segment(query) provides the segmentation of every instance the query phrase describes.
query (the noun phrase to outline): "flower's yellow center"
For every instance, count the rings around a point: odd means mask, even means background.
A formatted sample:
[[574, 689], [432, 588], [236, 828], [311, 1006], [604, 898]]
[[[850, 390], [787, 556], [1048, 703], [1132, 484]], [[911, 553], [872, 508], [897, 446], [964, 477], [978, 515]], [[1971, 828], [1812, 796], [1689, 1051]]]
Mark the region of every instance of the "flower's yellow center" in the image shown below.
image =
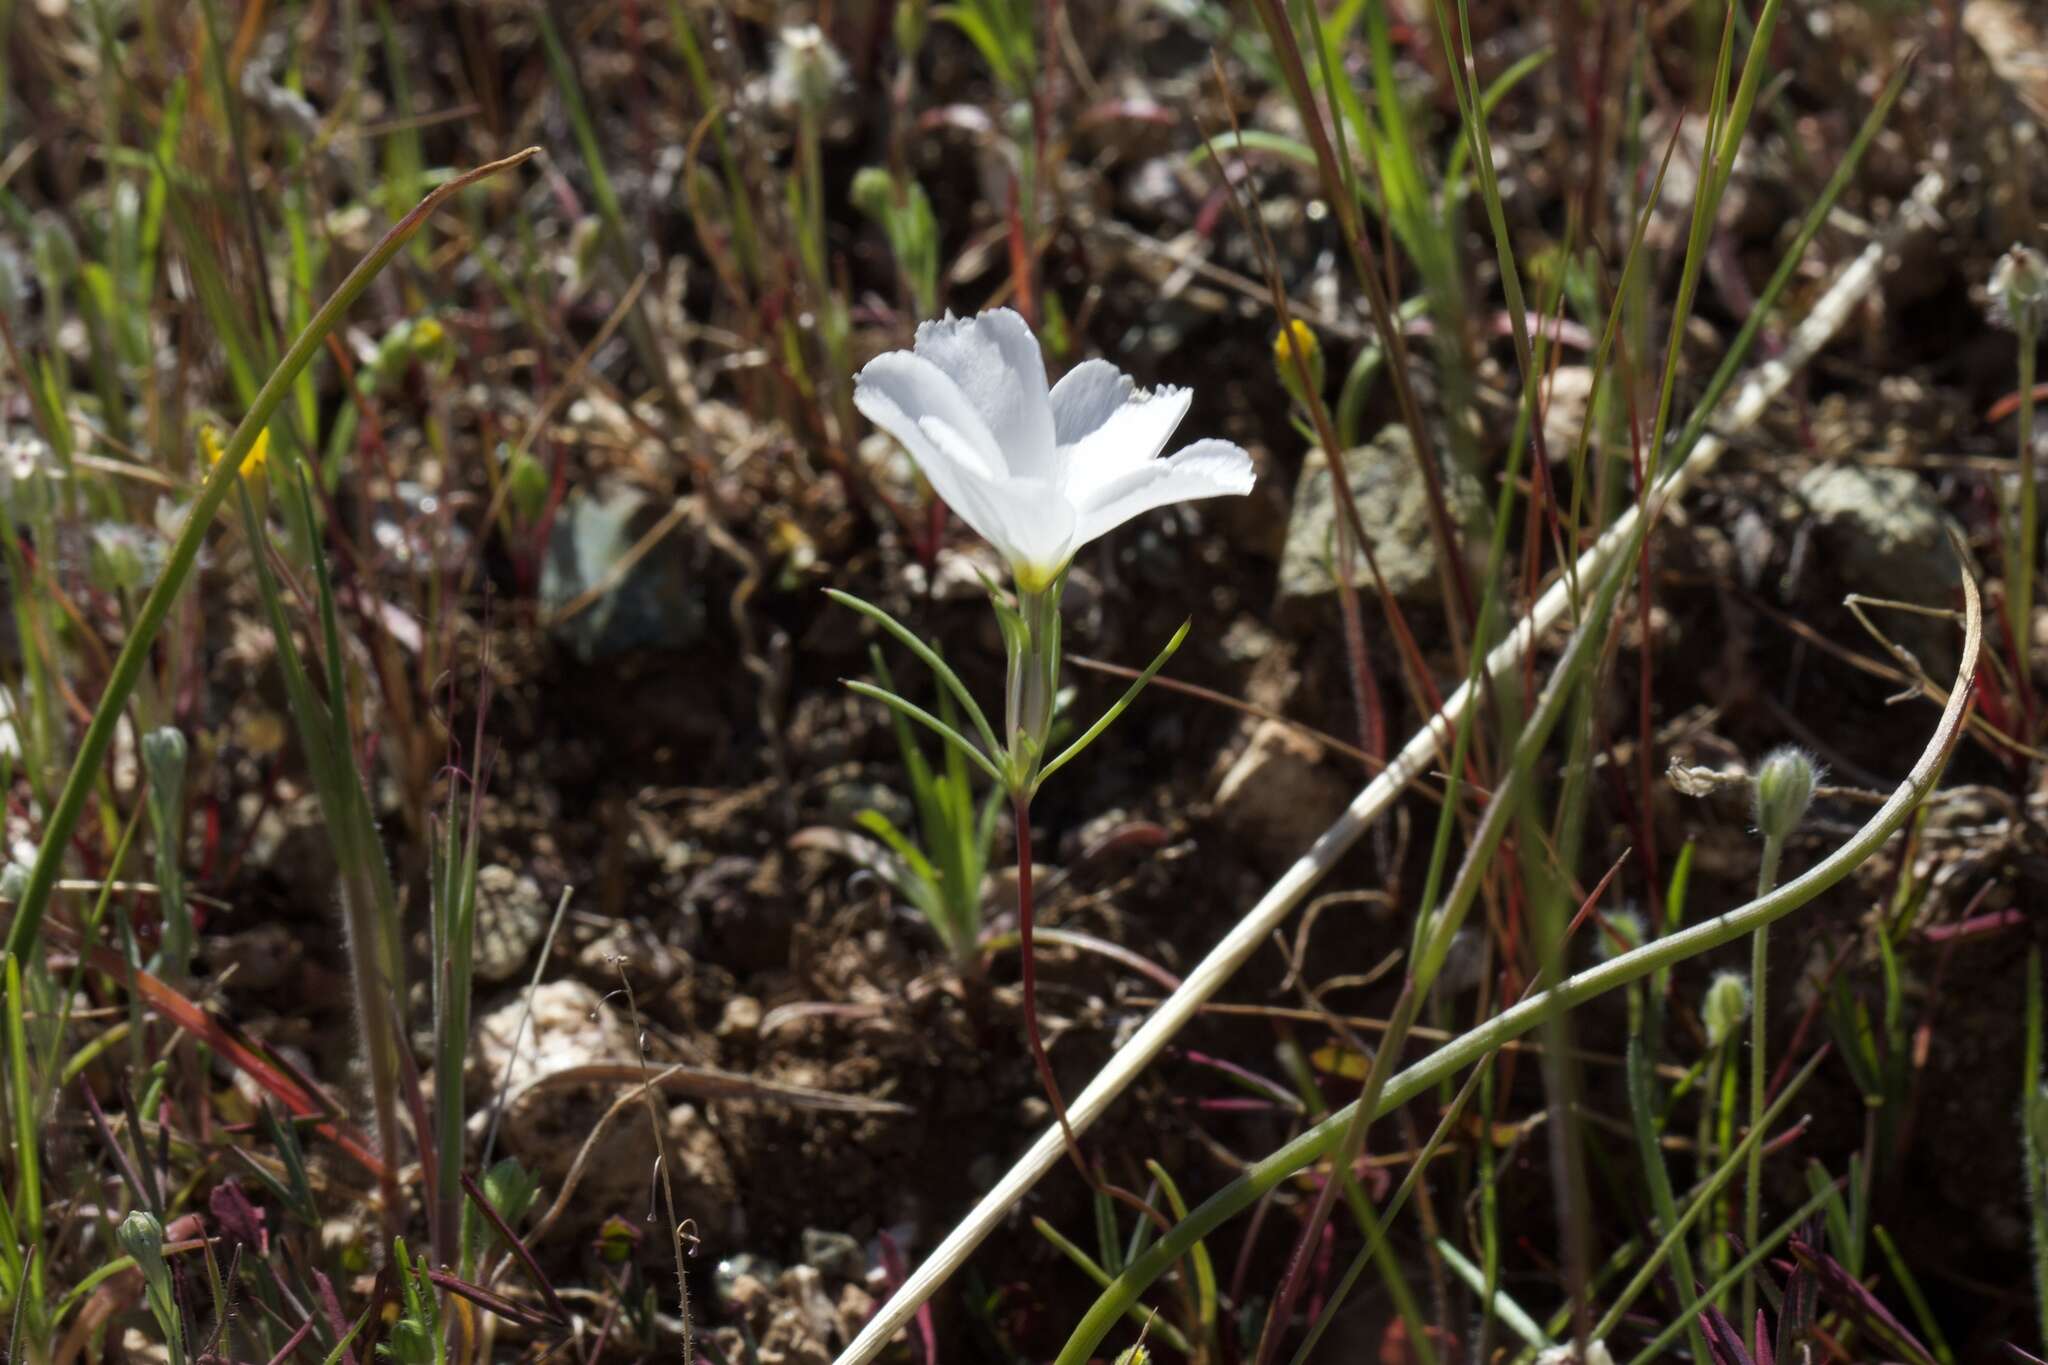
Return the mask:
[[1039, 594], [1049, 591], [1059, 577], [1065, 566], [1061, 564], [1042, 566], [1019, 561], [1012, 564], [1013, 577], [1020, 594]]

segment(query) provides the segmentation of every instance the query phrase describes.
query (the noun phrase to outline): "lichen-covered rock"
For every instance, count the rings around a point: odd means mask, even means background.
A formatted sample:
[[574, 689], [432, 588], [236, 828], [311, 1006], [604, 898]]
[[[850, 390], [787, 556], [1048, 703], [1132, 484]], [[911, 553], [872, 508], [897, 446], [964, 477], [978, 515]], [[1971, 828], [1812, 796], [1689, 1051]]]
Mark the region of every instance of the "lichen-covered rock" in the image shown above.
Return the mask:
[[[1380, 571], [1393, 595], [1400, 601], [1426, 604], [1441, 601], [1437, 546], [1431, 522], [1428, 491], [1406, 427], [1391, 424], [1368, 443], [1345, 452], [1342, 460], [1359, 516]], [[1283, 609], [1335, 593], [1338, 589], [1336, 549], [1340, 508], [1327, 463], [1316, 453], [1297, 484], [1279, 575], [1279, 599]], [[1461, 528], [1479, 508], [1482, 494], [1476, 481], [1440, 459], [1444, 496], [1454, 527]], [[1362, 550], [1354, 550], [1351, 581], [1370, 599], [1372, 574]]]
[[533, 950], [545, 936], [552, 911], [534, 879], [501, 864], [490, 864], [478, 869], [476, 884], [476, 922], [473, 945], [474, 972], [478, 980], [491, 984], [505, 983], [519, 976]]
[[[1799, 509], [1809, 520], [1827, 571], [1845, 591], [1945, 609], [1957, 605], [1961, 567], [1948, 539], [1951, 521], [1931, 489], [1910, 469], [1830, 462], [1810, 470], [1794, 486]], [[1952, 625], [1936, 618], [1894, 611], [1871, 610], [1870, 618], [1938, 677], [1952, 671], [1960, 636]]]

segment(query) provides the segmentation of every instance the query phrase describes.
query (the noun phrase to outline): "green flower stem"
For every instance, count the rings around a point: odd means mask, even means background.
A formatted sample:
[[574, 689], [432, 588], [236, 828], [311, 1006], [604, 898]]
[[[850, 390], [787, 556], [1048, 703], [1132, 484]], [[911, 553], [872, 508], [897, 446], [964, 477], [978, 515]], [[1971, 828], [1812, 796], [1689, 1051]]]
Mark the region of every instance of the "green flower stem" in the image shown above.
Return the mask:
[[[1981, 606], [1974, 581], [1965, 574], [1966, 624], [1962, 666], [1934, 735], [1911, 772], [1879, 811], [1847, 842], [1799, 878], [1730, 912], [1657, 940], [1580, 973], [1502, 1012], [1390, 1079], [1373, 1111], [1374, 1118], [1384, 1116], [1540, 1025], [1615, 988], [1742, 937], [1803, 906], [1847, 876], [1890, 838], [1932, 789], [1960, 734], [1981, 642]], [[1123, 1272], [1086, 1313], [1060, 1355], [1056, 1365], [1084, 1365], [1141, 1292], [1199, 1240], [1334, 1147], [1351, 1122], [1353, 1106], [1346, 1107], [1250, 1167], [1245, 1174], [1206, 1201]]]
[[[1750, 1052], [1750, 1122], [1753, 1135], [1763, 1120], [1767, 1100], [1766, 991], [1769, 928], [1767, 924], [1758, 928], [1752, 937]], [[1745, 1185], [1744, 1246], [1757, 1247], [1761, 1224], [1761, 1192], [1763, 1143], [1753, 1141], [1749, 1151]], [[1785, 840], [1782, 835], [1765, 834], [1756, 892], [1761, 899], [1775, 887]], [[1753, 1322], [1756, 1308], [1754, 1279], [1743, 1280], [1741, 1322]]]
[[1012, 789], [1026, 800], [1036, 790], [1052, 727], [1061, 664], [1059, 600], [1064, 586], [1064, 571], [1045, 590], [1031, 591], [1018, 584], [1016, 618], [1007, 632], [1010, 657], [1006, 688], [1006, 725]]
[[[1609, 1339], [1618, 1328], [1631, 1306], [1652, 1286], [1668, 1259], [1679, 1285], [1697, 1285], [1686, 1238], [1693, 1225], [1713, 1205], [1751, 1149], [1763, 1146], [1764, 1135], [1814, 1073], [1823, 1055], [1817, 1052], [1790, 1080], [1759, 1124], [1751, 1129], [1728, 1157], [1689, 1193], [1683, 1213], [1679, 1213], [1666, 1176], [1656, 1194], [1658, 1241], [1590, 1332], [1591, 1339]], [[1639, 1037], [1630, 1037], [1631, 1067], [1642, 1059]], [[1696, 1360], [1710, 1360], [1702, 1339]], [[1661, 1153], [1656, 1154], [1654, 1171], [1663, 1174]], [[1688, 1315], [1685, 1321], [1696, 1325], [1696, 1319]]]
[[195, 498], [158, 580], [144, 601], [125, 644], [117, 658], [63, 788], [47, 820], [37, 854], [6, 941], [6, 952], [25, 959], [31, 954], [66, 851], [93, 788], [126, 703], [146, 667], [152, 647], [193, 568], [210, 523], [237, 484], [242, 463], [297, 378], [363, 291], [436, 210], [463, 190], [489, 176], [524, 163], [541, 149], [532, 148], [474, 169], [441, 185], [389, 230], [322, 306], [260, 389]]

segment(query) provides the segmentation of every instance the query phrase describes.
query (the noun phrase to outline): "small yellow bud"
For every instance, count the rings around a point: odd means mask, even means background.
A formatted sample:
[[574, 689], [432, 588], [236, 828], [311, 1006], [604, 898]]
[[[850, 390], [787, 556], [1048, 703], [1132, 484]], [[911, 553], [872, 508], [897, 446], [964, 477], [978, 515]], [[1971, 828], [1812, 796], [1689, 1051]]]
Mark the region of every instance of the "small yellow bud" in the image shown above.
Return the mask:
[[410, 340], [416, 354], [430, 355], [446, 341], [445, 327], [435, 318], [429, 317], [418, 321], [413, 328]]
[[[1294, 400], [1305, 408], [1311, 406], [1310, 393], [1321, 395], [1326, 377], [1325, 363], [1317, 334], [1302, 319], [1294, 318], [1274, 336], [1273, 359], [1280, 381]], [[1303, 384], [1303, 369], [1306, 368], [1307, 384]]]
[[[240, 473], [246, 479], [252, 479], [265, 473], [267, 467], [269, 435], [266, 427], [258, 435], [242, 463]], [[200, 433], [201, 444], [210, 468], [218, 464], [226, 451], [218, 428], [208, 424]]]

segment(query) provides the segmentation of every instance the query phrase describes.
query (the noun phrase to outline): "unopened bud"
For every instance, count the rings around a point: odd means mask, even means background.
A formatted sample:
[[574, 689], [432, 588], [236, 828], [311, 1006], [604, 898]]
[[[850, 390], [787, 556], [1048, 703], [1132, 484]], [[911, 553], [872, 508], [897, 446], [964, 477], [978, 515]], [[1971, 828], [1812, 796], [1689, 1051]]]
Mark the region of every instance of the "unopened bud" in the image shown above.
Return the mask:
[[1603, 931], [1597, 937], [1596, 954], [1604, 961], [1620, 956], [1641, 946], [1647, 941], [1647, 933], [1643, 917], [1636, 911], [1623, 909], [1608, 913], [1601, 917]]
[[187, 743], [181, 731], [174, 726], [162, 726], [151, 731], [142, 738], [141, 752], [151, 786], [173, 805], [180, 799], [188, 755]]
[[[1312, 406], [1310, 396], [1322, 394], [1326, 377], [1325, 361], [1317, 334], [1302, 319], [1294, 318], [1274, 336], [1273, 359], [1279, 378], [1291, 397], [1305, 408]], [[1307, 383], [1303, 383], [1303, 370], [1306, 369]]]
[[54, 214], [38, 215], [32, 227], [34, 249], [39, 269], [52, 285], [68, 284], [80, 271], [80, 255], [77, 242], [64, 222]]
[[1756, 825], [1765, 839], [1779, 842], [1788, 837], [1804, 818], [1820, 776], [1820, 771], [1813, 757], [1802, 750], [1787, 746], [1775, 750], [1766, 757], [1756, 774], [1753, 791], [1753, 808]]
[[117, 1229], [117, 1236], [123, 1249], [133, 1260], [148, 1282], [154, 1287], [159, 1278], [168, 1281], [168, 1270], [162, 1251], [165, 1235], [161, 1221], [147, 1210], [137, 1210], [124, 1219]]
[[1710, 1046], [1718, 1048], [1730, 1039], [1742, 1026], [1749, 1009], [1750, 999], [1748, 982], [1743, 974], [1731, 970], [1716, 974], [1709, 986], [1702, 1005], [1702, 1017]]
[[596, 266], [600, 249], [604, 241], [604, 221], [592, 213], [579, 219], [571, 228], [568, 241], [568, 254], [572, 283], [580, 285], [590, 278]]
[[132, 590], [144, 583], [148, 567], [142, 531], [125, 523], [105, 522], [92, 526], [88, 547], [88, 577], [93, 586], [103, 592], [123, 592]]
[[548, 469], [528, 451], [522, 449], [515, 452], [501, 444], [499, 452], [507, 482], [506, 496], [509, 506], [522, 523], [530, 525], [538, 521], [545, 508], [551, 489], [551, 479]]
[[868, 166], [857, 170], [852, 179], [849, 192], [849, 200], [861, 213], [874, 220], [886, 224], [895, 205], [896, 195], [893, 178], [886, 169], [878, 166]]

